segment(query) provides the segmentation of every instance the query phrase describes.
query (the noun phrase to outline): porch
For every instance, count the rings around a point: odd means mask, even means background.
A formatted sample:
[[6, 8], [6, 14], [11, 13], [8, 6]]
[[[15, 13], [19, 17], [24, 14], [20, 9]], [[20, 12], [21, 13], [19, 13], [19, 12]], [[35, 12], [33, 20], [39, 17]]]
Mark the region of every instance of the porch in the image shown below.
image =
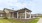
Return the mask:
[[22, 13], [17, 12], [17, 18], [24, 19], [31, 19], [31, 13], [24, 11], [26, 12]]
[[30, 11], [26, 10], [18, 10], [18, 12], [17, 10], [15, 14], [14, 12], [14, 17], [18, 19], [31, 19], [31, 11], [29, 10]]

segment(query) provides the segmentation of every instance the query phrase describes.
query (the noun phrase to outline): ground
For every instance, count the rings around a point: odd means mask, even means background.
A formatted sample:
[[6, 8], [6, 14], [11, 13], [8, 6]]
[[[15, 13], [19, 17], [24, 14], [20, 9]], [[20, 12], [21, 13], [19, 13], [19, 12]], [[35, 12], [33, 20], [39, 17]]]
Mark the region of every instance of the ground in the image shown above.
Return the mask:
[[37, 18], [35, 19], [26, 20], [22, 20], [20, 19], [21, 20], [13, 19], [0, 19], [0, 23], [37, 23], [38, 19]]
[[42, 23], [42, 19], [41, 17], [37, 23]]

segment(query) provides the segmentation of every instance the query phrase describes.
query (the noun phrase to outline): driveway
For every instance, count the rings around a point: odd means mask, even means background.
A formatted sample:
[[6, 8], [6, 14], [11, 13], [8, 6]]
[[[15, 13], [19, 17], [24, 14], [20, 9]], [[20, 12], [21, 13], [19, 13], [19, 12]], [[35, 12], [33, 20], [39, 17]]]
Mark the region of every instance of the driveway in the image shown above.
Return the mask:
[[37, 23], [42, 23], [42, 19], [41, 17]]

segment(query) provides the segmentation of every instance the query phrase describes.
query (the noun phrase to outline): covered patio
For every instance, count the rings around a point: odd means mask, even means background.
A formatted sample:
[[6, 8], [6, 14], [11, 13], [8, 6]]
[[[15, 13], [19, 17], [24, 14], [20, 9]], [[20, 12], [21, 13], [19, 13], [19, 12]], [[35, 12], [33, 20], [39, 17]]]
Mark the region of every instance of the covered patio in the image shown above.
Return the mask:
[[32, 11], [26, 8], [22, 9], [21, 9], [17, 11], [17, 20], [18, 18], [21, 19], [31, 19], [31, 13]]

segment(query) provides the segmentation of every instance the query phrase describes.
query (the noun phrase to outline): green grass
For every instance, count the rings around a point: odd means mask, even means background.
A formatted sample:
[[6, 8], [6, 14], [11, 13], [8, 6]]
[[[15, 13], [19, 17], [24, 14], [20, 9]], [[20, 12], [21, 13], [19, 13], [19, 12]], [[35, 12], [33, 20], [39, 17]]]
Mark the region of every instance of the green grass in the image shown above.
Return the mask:
[[37, 19], [34, 19], [26, 23], [37, 23], [39, 19], [35, 18]]
[[0, 23], [37, 23], [38, 19], [36, 19], [38, 18], [27, 21], [23, 21], [25, 22], [19, 20], [13, 19], [15, 20], [9, 19], [0, 19]]

